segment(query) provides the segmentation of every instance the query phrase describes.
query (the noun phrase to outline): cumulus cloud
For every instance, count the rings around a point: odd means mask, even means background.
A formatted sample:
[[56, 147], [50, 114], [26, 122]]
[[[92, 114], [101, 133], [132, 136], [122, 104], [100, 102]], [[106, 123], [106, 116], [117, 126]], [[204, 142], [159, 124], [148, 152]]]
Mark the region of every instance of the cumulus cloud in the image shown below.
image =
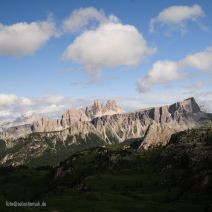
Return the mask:
[[74, 32], [82, 30], [85, 30], [89, 28], [94, 28], [100, 24], [111, 22], [116, 23], [120, 22], [119, 21], [119, 19], [115, 16], [112, 14], [108, 16], [105, 14], [103, 10], [97, 10], [96, 8], [92, 7], [86, 7], [88, 8], [83, 8], [77, 9], [72, 12], [69, 17], [64, 20], [63, 25], [63, 31], [66, 32]]
[[87, 27], [89, 24], [89, 22], [92, 26], [92, 22], [98, 22], [103, 23], [101, 22], [106, 22], [108, 18], [105, 15], [103, 10], [97, 10], [96, 8], [92, 7], [89, 7], [85, 8], [81, 8], [73, 11], [68, 18], [65, 19], [63, 23], [63, 30], [66, 32], [71, 32], [78, 31], [82, 29]]
[[138, 81], [138, 86], [140, 91], [143, 92], [148, 90], [153, 86], [159, 84], [165, 84], [182, 78], [182, 77], [178, 71], [178, 64], [175, 62], [167, 60], [163, 60], [165, 61], [158, 61], [155, 63], [153, 65], [152, 69], [150, 69], [147, 75]]
[[31, 99], [30, 99], [26, 97], [21, 97], [19, 98], [18, 99], [18, 103], [21, 105], [27, 105], [25, 106], [32, 105], [33, 104]]
[[61, 113], [65, 110], [65, 105], [59, 105], [53, 104], [49, 105], [45, 107], [40, 110], [35, 111], [41, 114], [48, 114], [46, 115], [50, 114], [54, 114]]
[[12, 114], [7, 110], [0, 110], [0, 117], [6, 117], [10, 115]]
[[[41, 106], [41, 110], [45, 111], [43, 108], [46, 108], [46, 111], [48, 110], [47, 106], [47, 102], [46, 104], [44, 104], [38, 99], [31, 99], [27, 97], [22, 96], [18, 96], [14, 94], [8, 94], [0, 93], [0, 117], [5, 117], [9, 116], [14, 117], [26, 112], [32, 109], [37, 110], [38, 107]], [[53, 111], [53, 107], [48, 109], [52, 109]]]
[[195, 21], [201, 17], [205, 16], [204, 15], [204, 13], [202, 9], [198, 4], [194, 4], [193, 6], [172, 6], [165, 9], [160, 12], [156, 18], [151, 19], [150, 24], [150, 29], [149, 27], [150, 32], [154, 32], [156, 26], [167, 26], [173, 28], [177, 28], [181, 30], [182, 32], [185, 30], [186, 26], [185, 27], [185, 22], [190, 20], [191, 21]]
[[207, 109], [205, 110], [207, 111], [211, 113], [212, 113], [212, 92], [206, 92], [202, 93], [199, 93], [197, 98], [200, 103], [202, 104], [203, 108]]
[[1, 23], [0, 24], [0, 55], [18, 56], [22, 56], [31, 54], [33, 53], [40, 48], [43, 44], [49, 40], [51, 36], [53, 36], [55, 32], [55, 28], [54, 23], [51, 19], [47, 19], [49, 20], [38, 22], [33, 22], [29, 23], [25, 22], [21, 22], [11, 25], [5, 25]]
[[57, 104], [63, 102], [64, 100], [64, 96], [58, 95], [50, 95], [43, 97], [39, 100], [42, 102], [53, 104]]
[[148, 71], [147, 75], [138, 80], [138, 85], [139, 91], [142, 92], [148, 91], [152, 86], [170, 83], [171, 82], [185, 78], [186, 74], [184, 73], [186, 69], [190, 69], [191, 68], [203, 71], [205, 71], [208, 73], [212, 73], [212, 48], [210, 47], [204, 50], [204, 51], [192, 54], [187, 56], [181, 60], [176, 62], [177, 61], [173, 61], [167, 60], [157, 61], [153, 64], [152, 68]]
[[194, 68], [201, 70], [211, 72], [212, 74], [212, 47], [210, 47], [201, 52], [195, 53], [187, 56], [180, 62], [181, 64], [181, 66], [186, 66]]
[[12, 115], [12, 111], [15, 109], [20, 109], [18, 108], [28, 106], [32, 105], [32, 101], [29, 98], [25, 97], [18, 97], [18, 96], [14, 94], [10, 94], [0, 93], [0, 118], [2, 117], [6, 117]]
[[13, 94], [0, 94], [0, 108], [2, 106], [6, 106], [12, 104], [17, 100], [17, 96]]
[[142, 35], [134, 26], [130, 25], [124, 25], [120, 23], [111, 23], [103, 23], [97, 28], [93, 30], [88, 30], [84, 32], [75, 39], [68, 47], [65, 51], [63, 55], [63, 60], [72, 60], [82, 65], [90, 76], [95, 79], [99, 77], [101, 70], [105, 68], [112, 68], [123, 65], [129, 66], [133, 66], [139, 64], [145, 56], [152, 54], [155, 50], [155, 49], [148, 47], [146, 42]]

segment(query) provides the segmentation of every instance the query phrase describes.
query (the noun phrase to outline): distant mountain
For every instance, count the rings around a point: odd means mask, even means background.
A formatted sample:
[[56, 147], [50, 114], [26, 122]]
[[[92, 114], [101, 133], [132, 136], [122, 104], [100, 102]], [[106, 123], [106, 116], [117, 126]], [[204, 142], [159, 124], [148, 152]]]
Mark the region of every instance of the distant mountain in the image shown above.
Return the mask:
[[[190, 98], [180, 102], [178, 102], [167, 107], [168, 106], [158, 108], [155, 113], [156, 121], [153, 121], [149, 126], [145, 134], [145, 136], [140, 148], [148, 149], [148, 148], [160, 145], [166, 145], [170, 139], [171, 135], [175, 133], [183, 130], [201, 126], [205, 122], [212, 120], [212, 114], [201, 111], [200, 107], [196, 102], [194, 98]], [[170, 121], [166, 121], [170, 118], [167, 117], [171, 117]]]
[[104, 116], [107, 115], [111, 115], [124, 113], [124, 110], [118, 106], [116, 102], [113, 100], [109, 100], [104, 104], [103, 104], [99, 101], [95, 101], [92, 106], [86, 107], [85, 112], [86, 115], [91, 119], [98, 117]]
[[166, 145], [173, 133], [200, 126], [208, 121], [212, 120], [212, 115], [208, 113], [201, 111], [194, 98], [190, 98], [183, 101], [168, 105], [140, 110], [135, 112], [128, 113], [124, 113], [122, 109], [113, 101], [108, 101], [105, 105], [97, 101], [92, 105], [84, 109], [70, 109], [65, 112], [60, 119], [41, 118], [36, 120], [32, 123], [9, 128], [0, 134], [0, 137], [3, 141], [6, 149], [0, 158], [0, 163], [5, 164], [15, 165], [29, 163], [36, 167], [40, 163], [48, 165], [55, 165], [63, 159], [74, 152], [79, 150], [96, 146], [101, 146], [111, 144], [120, 143], [130, 139], [140, 138], [142, 141], [140, 148], [145, 149], [160, 145]]
[[15, 139], [29, 134], [35, 132], [45, 132], [60, 131], [65, 129], [71, 126], [75, 123], [91, 122], [94, 118], [109, 115], [120, 114], [124, 112], [117, 104], [114, 100], [108, 100], [105, 104], [100, 102], [101, 101], [96, 101], [91, 105], [85, 108], [75, 109], [77, 108], [70, 108], [69, 110], [65, 111], [63, 115], [59, 119], [55, 119], [47, 117], [41, 117], [35, 114], [31, 114], [30, 116], [23, 115], [23, 116], [18, 118], [14, 121], [6, 123], [2, 126], [3, 132], [1, 137], [5, 137], [7, 139]]
[[38, 114], [31, 112], [33, 113], [29, 112], [31, 113], [26, 113], [18, 117], [14, 120], [10, 121], [7, 121], [0, 123], [0, 126], [2, 129], [3, 130], [13, 127], [19, 126], [21, 125], [34, 124], [32, 123], [40, 119], [41, 118]]
[[[116, 102], [113, 100], [109, 100], [104, 104], [97, 100], [98, 101], [95, 101], [89, 106], [85, 108], [75, 109], [76, 108], [71, 108], [65, 112], [62, 116], [61, 120], [60, 120], [62, 128], [64, 128], [68, 127], [73, 123], [79, 121], [90, 121], [95, 118], [97, 117], [101, 117], [107, 115], [111, 115], [124, 113], [124, 110], [118, 106]], [[60, 129], [61, 127], [59, 126], [58, 128]]]

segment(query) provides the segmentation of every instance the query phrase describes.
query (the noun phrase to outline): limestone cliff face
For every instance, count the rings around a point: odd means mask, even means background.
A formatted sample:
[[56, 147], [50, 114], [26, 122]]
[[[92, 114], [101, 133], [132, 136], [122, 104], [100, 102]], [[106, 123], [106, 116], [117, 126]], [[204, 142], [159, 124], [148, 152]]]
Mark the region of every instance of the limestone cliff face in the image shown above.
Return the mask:
[[165, 144], [173, 132], [179, 131], [197, 126], [200, 123], [201, 119], [207, 119], [208, 115], [207, 113], [201, 111], [193, 97], [180, 102], [174, 103], [172, 105], [145, 109], [132, 113], [123, 113], [123, 110], [113, 101], [109, 101], [103, 104], [96, 100], [94, 104], [84, 109], [70, 109], [65, 112], [60, 119], [41, 118], [35, 121], [30, 125], [24, 125], [10, 128], [2, 133], [0, 137], [4, 140], [14, 139], [20, 137], [22, 137], [28, 134], [38, 132], [59, 132], [69, 128], [71, 130], [66, 130], [66, 133], [63, 137], [64, 141], [68, 135], [76, 135], [80, 133], [84, 135], [88, 134], [89, 132], [97, 134], [107, 143], [117, 142], [121, 142], [127, 139], [134, 138], [138, 138], [143, 136], [146, 134], [144, 141], [143, 147], [146, 148], [152, 144], [163, 142]]
[[140, 149], [146, 149], [162, 145], [166, 145], [169, 141], [171, 137], [171, 135], [179, 131], [181, 131], [185, 129], [182, 127], [173, 128], [169, 127], [167, 123], [162, 124], [154, 122], [148, 127], [143, 140], [139, 148]]
[[166, 145], [169, 141], [171, 137], [171, 135], [177, 132], [181, 131], [201, 125], [200, 124], [200, 120], [208, 115], [203, 112], [201, 112], [200, 108], [193, 97], [180, 102], [178, 102], [171, 105], [158, 108], [153, 108], [150, 113], [151, 118], [153, 118], [153, 121], [149, 126], [145, 134], [144, 140], [143, 141], [140, 147], [140, 149], [147, 149], [155, 146], [162, 145]]
[[111, 115], [121, 113], [123, 113], [123, 110], [117, 105], [115, 101], [111, 100], [110, 100], [105, 103], [107, 104], [103, 104], [99, 101], [95, 101], [91, 106], [87, 107], [84, 110], [83, 108], [79, 109], [71, 108], [64, 113], [60, 119], [41, 118], [37, 120], [33, 123], [32, 131], [35, 132], [40, 132], [59, 131], [69, 127], [73, 124], [77, 122], [88, 122], [92, 120], [92, 119], [96, 117], [100, 117], [104, 115]]
[[[165, 106], [146, 109], [141, 110], [137, 112], [131, 113], [115, 114], [117, 115], [98, 117], [92, 120], [92, 124], [96, 127], [97, 131], [101, 133], [104, 139], [108, 141], [113, 140], [120, 142], [130, 138], [135, 138], [142, 137], [146, 132], [148, 127], [148, 135], [145, 139], [145, 143], [154, 143], [161, 142], [165, 139], [166, 141], [162, 142], [165, 144], [173, 132], [179, 131], [194, 127], [199, 125], [200, 118], [201, 119], [208, 116], [206, 113], [200, 111], [200, 109], [194, 98], [190, 98], [185, 100], [181, 102], [178, 102], [169, 106]], [[151, 136], [151, 134], [155, 134], [156, 136]], [[152, 126], [149, 128], [150, 124]]]
[[55, 119], [50, 118], [46, 117], [40, 117], [33, 114], [33, 119], [31, 118], [31, 122], [27, 121], [25, 125], [24, 122], [17, 122], [7, 123], [13, 127], [8, 127], [3, 130], [0, 134], [0, 138], [4, 140], [13, 140], [22, 137], [31, 133], [40, 132], [50, 132], [61, 131], [67, 128], [69, 128], [77, 125], [83, 127], [84, 123], [85, 125], [89, 124], [93, 128], [91, 121], [93, 118], [105, 115], [111, 115], [121, 113], [124, 111], [118, 106], [114, 100], [109, 100], [104, 104], [99, 101], [95, 101], [93, 104], [88, 107], [79, 109], [71, 108], [69, 110], [65, 111], [61, 118]]
[[151, 120], [143, 119], [142, 114], [136, 113], [125, 113], [123, 114], [118, 114], [110, 116], [104, 116], [93, 119], [91, 123], [94, 125], [98, 132], [100, 132], [103, 138], [108, 142], [121, 142], [129, 138], [135, 138], [142, 137], [150, 121]]
[[95, 101], [94, 104], [88, 107], [86, 107], [85, 112], [86, 115], [92, 120], [93, 118], [100, 117], [105, 115], [109, 115], [120, 114], [124, 112], [123, 109], [120, 108], [114, 100], [109, 100], [104, 104], [103, 104], [99, 101]]

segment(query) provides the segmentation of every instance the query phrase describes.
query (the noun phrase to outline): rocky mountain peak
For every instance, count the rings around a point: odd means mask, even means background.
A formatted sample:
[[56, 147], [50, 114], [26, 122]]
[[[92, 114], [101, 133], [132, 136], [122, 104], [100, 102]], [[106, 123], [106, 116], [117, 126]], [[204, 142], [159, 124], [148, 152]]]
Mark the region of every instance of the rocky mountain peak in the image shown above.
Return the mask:
[[92, 106], [91, 107], [94, 113], [97, 113], [101, 111], [103, 106], [101, 102], [99, 100], [95, 100]]
[[112, 100], [108, 100], [106, 103], [102, 103], [98, 100], [96, 100], [91, 106], [87, 107], [86, 107], [85, 111], [86, 115], [92, 119], [96, 117], [100, 117], [106, 115], [111, 115], [125, 112], [117, 105], [116, 101]]
[[186, 99], [181, 102], [178, 102], [173, 104], [169, 106], [169, 112], [172, 114], [177, 111], [178, 112], [195, 113], [196, 113], [200, 112], [200, 108], [198, 104], [196, 102], [194, 98], [195, 97], [191, 97], [187, 99]]
[[89, 118], [86, 116], [85, 111], [84, 109], [79, 109], [71, 108], [65, 112], [62, 116], [61, 122], [62, 124], [62, 126], [68, 126], [72, 123], [78, 121], [89, 121]]
[[185, 110], [189, 111], [187, 112], [191, 112], [195, 113], [200, 112], [200, 108], [195, 99], [193, 98], [195, 97], [191, 97], [187, 99], [185, 99], [182, 103], [182, 104]]
[[108, 100], [105, 105], [106, 108], [110, 110], [120, 110], [121, 109], [117, 104], [115, 100]]

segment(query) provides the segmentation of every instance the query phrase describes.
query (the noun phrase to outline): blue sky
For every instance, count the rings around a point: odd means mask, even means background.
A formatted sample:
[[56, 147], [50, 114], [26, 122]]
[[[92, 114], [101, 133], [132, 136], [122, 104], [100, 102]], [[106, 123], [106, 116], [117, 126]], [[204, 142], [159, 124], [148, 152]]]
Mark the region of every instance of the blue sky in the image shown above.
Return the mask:
[[[61, 112], [69, 107], [75, 106], [79, 107], [89, 103], [95, 99], [115, 99], [126, 110], [132, 110], [145, 107], [171, 103], [192, 96], [196, 98], [198, 102], [212, 112], [212, 91], [211, 87], [212, 61], [211, 39], [212, 35], [212, 1], [188, 1], [120, 0], [95, 0], [62, 1], [56, 0], [22, 0], [18, 1], [6, 0], [1, 0], [0, 15], [0, 119], [17, 116], [23, 113], [33, 111], [49, 115]], [[150, 29], [151, 19], [154, 24], [154, 33]], [[120, 43], [115, 50], [116, 43], [112, 43], [117, 38]], [[109, 38], [103, 35], [109, 32]], [[65, 19], [69, 24], [65, 26]], [[77, 26], [73, 27], [74, 20]], [[41, 27], [40, 22], [46, 25]], [[100, 41], [94, 42], [99, 37]], [[30, 25], [33, 21], [35, 26]], [[72, 18], [75, 12], [75, 19]], [[80, 21], [82, 15], [84, 19]]]

